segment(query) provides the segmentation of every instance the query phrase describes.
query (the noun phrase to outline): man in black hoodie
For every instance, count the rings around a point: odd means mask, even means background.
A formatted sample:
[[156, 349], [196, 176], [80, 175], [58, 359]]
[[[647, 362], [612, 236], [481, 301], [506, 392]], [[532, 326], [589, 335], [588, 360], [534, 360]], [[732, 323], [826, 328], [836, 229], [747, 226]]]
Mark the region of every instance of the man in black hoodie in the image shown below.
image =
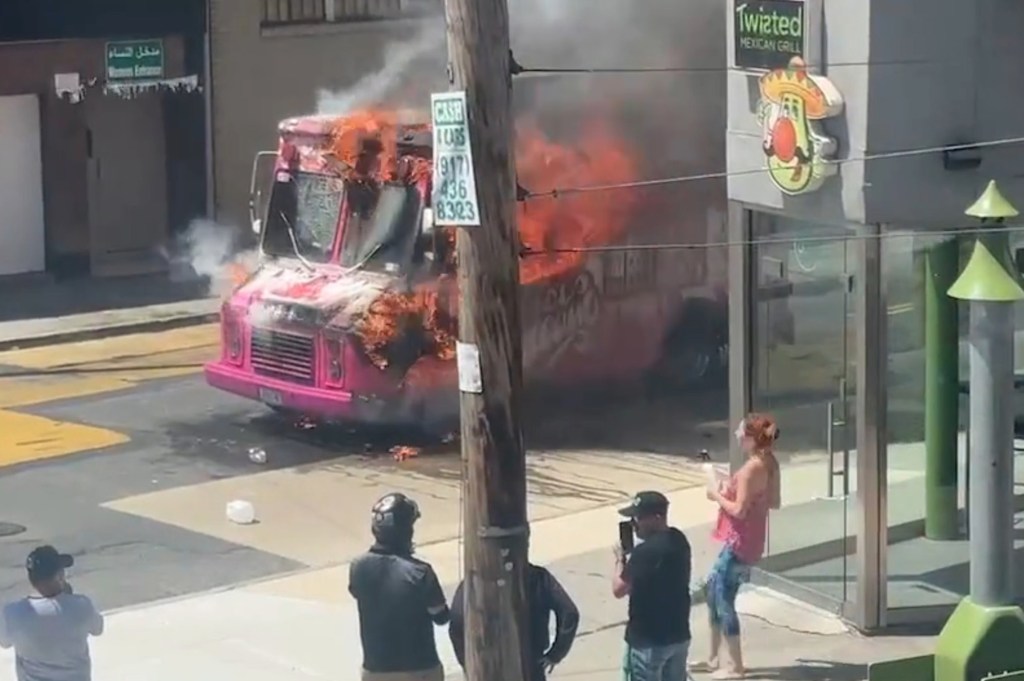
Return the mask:
[[372, 531], [376, 541], [368, 552], [353, 561], [350, 567], [349, 591], [357, 601], [363, 657], [362, 681], [443, 681], [444, 674], [436, 648], [433, 626], [448, 624], [450, 612], [436, 574], [430, 564], [413, 557], [413, 527], [420, 516], [417, 504], [403, 494], [391, 493], [380, 499], [372, 509]]
[[[528, 681], [545, 681], [548, 673], [567, 656], [574, 642], [580, 619], [579, 612], [575, 604], [554, 576], [545, 568], [529, 563], [526, 577], [529, 615], [529, 634], [531, 638], [531, 650], [535, 663], [530, 669], [525, 670]], [[453, 596], [449, 634], [459, 664], [465, 669], [464, 599], [463, 593], [464, 583], [460, 583]], [[552, 613], [556, 621], [555, 641], [551, 644], [549, 628]]]
[[612, 585], [612, 593], [617, 599], [629, 595], [628, 620], [625, 635], [626, 648], [623, 665], [625, 681], [684, 681], [686, 677], [686, 662], [690, 641], [689, 621], [691, 604], [689, 587], [691, 574], [691, 548], [685, 535], [667, 523], [668, 499], [656, 490], [637, 493], [630, 505], [618, 511], [621, 515], [630, 519], [635, 533], [642, 541], [627, 555], [619, 547]]

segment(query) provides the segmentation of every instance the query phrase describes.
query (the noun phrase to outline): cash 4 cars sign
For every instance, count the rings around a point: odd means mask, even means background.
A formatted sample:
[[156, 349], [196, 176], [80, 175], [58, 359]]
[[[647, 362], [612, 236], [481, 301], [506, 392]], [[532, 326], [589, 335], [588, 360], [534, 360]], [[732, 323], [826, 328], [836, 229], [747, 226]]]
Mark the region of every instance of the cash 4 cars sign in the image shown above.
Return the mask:
[[768, 175], [775, 186], [786, 194], [797, 195], [811, 192], [819, 188], [826, 178], [834, 174], [838, 170], [833, 157], [837, 148], [836, 141], [825, 133], [820, 126], [822, 120], [839, 116], [843, 109], [843, 100], [837, 88], [826, 78], [808, 73], [802, 58], [793, 58], [787, 67], [771, 71], [761, 76], [759, 83], [760, 97], [758, 117], [762, 132], [762, 149], [766, 158]]
[[804, 2], [797, 0], [734, 0], [734, 29], [735, 63], [737, 68], [746, 69], [769, 70], [785, 68], [793, 57], [805, 58], [806, 12]]
[[432, 204], [434, 224], [440, 226], [480, 226], [480, 218], [468, 124], [466, 93], [462, 91], [431, 94], [431, 120], [433, 132], [433, 181]]

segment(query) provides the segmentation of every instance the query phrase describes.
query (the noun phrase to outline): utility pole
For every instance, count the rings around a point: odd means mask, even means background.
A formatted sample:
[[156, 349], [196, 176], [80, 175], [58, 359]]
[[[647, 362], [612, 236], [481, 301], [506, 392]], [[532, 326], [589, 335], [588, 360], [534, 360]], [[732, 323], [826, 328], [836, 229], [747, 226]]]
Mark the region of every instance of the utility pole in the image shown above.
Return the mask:
[[528, 554], [525, 453], [520, 418], [522, 383], [522, 351], [519, 303], [519, 244], [516, 220], [516, 195], [511, 104], [511, 57], [507, 0], [445, 0], [451, 90], [466, 92], [466, 110], [479, 212], [479, 226], [460, 227], [457, 239], [459, 301], [459, 358], [462, 453], [465, 482], [465, 592], [466, 670], [469, 681], [523, 681], [530, 662], [525, 584]]

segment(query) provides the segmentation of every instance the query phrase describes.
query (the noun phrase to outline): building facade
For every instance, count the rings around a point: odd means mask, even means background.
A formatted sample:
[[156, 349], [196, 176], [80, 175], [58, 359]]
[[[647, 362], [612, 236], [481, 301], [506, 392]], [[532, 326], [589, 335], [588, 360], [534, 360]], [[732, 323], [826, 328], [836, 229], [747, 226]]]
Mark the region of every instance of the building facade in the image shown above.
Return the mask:
[[203, 0], [157, 4], [142, 11], [128, 3], [121, 6], [55, 0], [15, 1], [0, 9], [0, 127], [5, 133], [6, 153], [0, 163], [0, 276], [49, 275], [58, 277], [151, 273], [167, 268], [160, 250], [174, 231], [205, 211], [204, 121], [201, 89]]
[[[730, 415], [735, 420], [750, 410], [772, 412], [780, 422], [784, 504], [771, 520], [769, 549], [759, 577], [837, 612], [864, 629], [944, 617], [967, 591], [968, 557], [965, 535], [965, 401], [944, 445], [925, 447], [925, 327], [940, 314], [960, 332], [959, 376], [968, 372], [962, 332], [967, 313], [942, 296], [927, 300], [939, 277], [931, 254], [944, 248], [955, 272], [958, 252], [971, 245], [976, 224], [962, 213], [994, 178], [1010, 200], [1024, 206], [1024, 121], [1017, 112], [1024, 99], [1024, 89], [1011, 85], [1014, 72], [1024, 65], [1024, 44], [1017, 37], [1024, 6], [1001, 0], [884, 3], [858, 0], [729, 0], [728, 7], [728, 120], [727, 151], [730, 259]], [[935, 530], [938, 515], [952, 519], [956, 532]], [[1017, 479], [1024, 482], [1024, 464], [1016, 464]]]

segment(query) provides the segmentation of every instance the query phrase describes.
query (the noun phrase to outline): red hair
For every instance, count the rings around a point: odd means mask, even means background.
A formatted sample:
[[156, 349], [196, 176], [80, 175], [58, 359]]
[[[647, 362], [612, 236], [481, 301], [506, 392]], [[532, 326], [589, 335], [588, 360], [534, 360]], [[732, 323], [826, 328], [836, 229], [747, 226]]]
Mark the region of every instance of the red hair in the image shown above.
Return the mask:
[[751, 413], [744, 418], [743, 425], [743, 434], [748, 437], [752, 438], [756, 449], [761, 451], [770, 449], [779, 435], [779, 431], [775, 420], [769, 415], [757, 413]]

